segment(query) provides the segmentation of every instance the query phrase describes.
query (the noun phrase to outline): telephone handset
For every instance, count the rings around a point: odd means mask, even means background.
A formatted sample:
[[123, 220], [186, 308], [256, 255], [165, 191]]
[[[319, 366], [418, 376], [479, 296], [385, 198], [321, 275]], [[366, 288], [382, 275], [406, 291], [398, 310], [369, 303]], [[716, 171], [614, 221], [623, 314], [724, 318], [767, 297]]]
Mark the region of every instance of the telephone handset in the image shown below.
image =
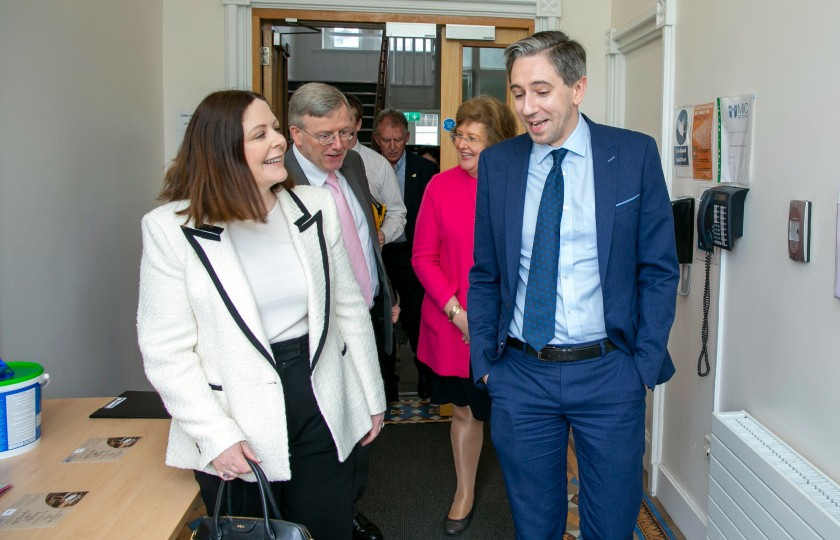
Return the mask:
[[680, 279], [677, 294], [681, 296], [687, 296], [690, 291], [690, 272], [694, 254], [695, 200], [693, 196], [681, 196], [671, 199], [674, 223], [677, 258], [680, 266]]
[[699, 205], [697, 218], [698, 240], [698, 248], [704, 251], [712, 252], [715, 246], [731, 250], [734, 243], [734, 239], [743, 236], [743, 220], [744, 202], [748, 188], [727, 185], [713, 187], [703, 192]]
[[[699, 204], [697, 218], [698, 240], [698, 249], [706, 251], [705, 262], [705, 279], [703, 301], [703, 320], [701, 333], [702, 347], [698, 360], [697, 371], [698, 376], [705, 377], [710, 373], [707, 345], [709, 335], [708, 318], [710, 303], [710, 274], [712, 254], [715, 246], [731, 250], [734, 244], [734, 239], [743, 236], [744, 201], [749, 188], [731, 185], [713, 186], [703, 193]], [[705, 359], [705, 369], [701, 366]]]

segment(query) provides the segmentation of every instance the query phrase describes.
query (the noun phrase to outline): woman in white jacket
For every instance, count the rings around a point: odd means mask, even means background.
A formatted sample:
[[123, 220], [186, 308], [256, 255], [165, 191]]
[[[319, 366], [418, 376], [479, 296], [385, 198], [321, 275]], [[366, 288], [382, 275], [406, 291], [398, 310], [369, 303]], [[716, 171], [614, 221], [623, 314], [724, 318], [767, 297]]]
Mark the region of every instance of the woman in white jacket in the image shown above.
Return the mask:
[[207, 510], [211, 512], [222, 479], [227, 480], [233, 515], [260, 515], [259, 495], [245, 457], [258, 461], [271, 481], [285, 519], [306, 525], [318, 540], [352, 537], [354, 447], [372, 442], [383, 426], [385, 400], [370, 318], [343, 245], [337, 211], [329, 190], [294, 185], [282, 163], [287, 144], [266, 101], [256, 93], [224, 90], [207, 96], [194, 112], [175, 161], [166, 174], [161, 206], [144, 216], [138, 323], [138, 337], [148, 378], [160, 394], [172, 418], [166, 462], [173, 467], [194, 469]]

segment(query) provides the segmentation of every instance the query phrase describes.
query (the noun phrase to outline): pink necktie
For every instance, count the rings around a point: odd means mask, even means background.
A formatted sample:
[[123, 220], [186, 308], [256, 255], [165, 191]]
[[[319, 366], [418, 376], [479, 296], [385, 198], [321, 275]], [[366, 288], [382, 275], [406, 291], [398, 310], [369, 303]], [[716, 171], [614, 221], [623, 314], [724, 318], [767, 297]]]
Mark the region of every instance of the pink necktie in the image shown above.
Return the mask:
[[367, 306], [371, 306], [372, 298], [372, 291], [369, 271], [353, 216], [347, 201], [338, 183], [338, 179], [335, 172], [330, 171], [326, 180], [326, 184], [334, 197], [341, 224], [342, 234], [355, 277], [359, 285]]

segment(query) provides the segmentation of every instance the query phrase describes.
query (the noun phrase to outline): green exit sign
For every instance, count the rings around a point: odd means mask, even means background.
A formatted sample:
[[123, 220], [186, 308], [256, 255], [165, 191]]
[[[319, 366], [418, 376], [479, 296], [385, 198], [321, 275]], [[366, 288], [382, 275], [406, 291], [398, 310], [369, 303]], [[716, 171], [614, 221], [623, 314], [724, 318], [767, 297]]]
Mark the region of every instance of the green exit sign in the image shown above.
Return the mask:
[[420, 121], [421, 117], [421, 113], [419, 112], [405, 112], [403, 113], [408, 122], [416, 122]]

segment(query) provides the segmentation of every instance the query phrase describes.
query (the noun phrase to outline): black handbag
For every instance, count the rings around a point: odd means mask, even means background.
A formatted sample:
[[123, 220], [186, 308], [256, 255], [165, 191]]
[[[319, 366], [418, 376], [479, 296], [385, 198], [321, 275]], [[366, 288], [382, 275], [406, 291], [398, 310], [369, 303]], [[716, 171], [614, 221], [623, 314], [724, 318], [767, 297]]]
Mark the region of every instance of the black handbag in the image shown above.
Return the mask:
[[281, 516], [279, 511], [268, 480], [258, 464], [246, 458], [256, 477], [262, 502], [263, 518], [220, 516], [222, 503], [226, 483], [223, 480], [216, 499], [214, 517], [204, 516], [191, 536], [192, 540], [314, 540], [307, 528], [302, 525], [287, 521], [270, 518], [269, 506], [275, 516]]

